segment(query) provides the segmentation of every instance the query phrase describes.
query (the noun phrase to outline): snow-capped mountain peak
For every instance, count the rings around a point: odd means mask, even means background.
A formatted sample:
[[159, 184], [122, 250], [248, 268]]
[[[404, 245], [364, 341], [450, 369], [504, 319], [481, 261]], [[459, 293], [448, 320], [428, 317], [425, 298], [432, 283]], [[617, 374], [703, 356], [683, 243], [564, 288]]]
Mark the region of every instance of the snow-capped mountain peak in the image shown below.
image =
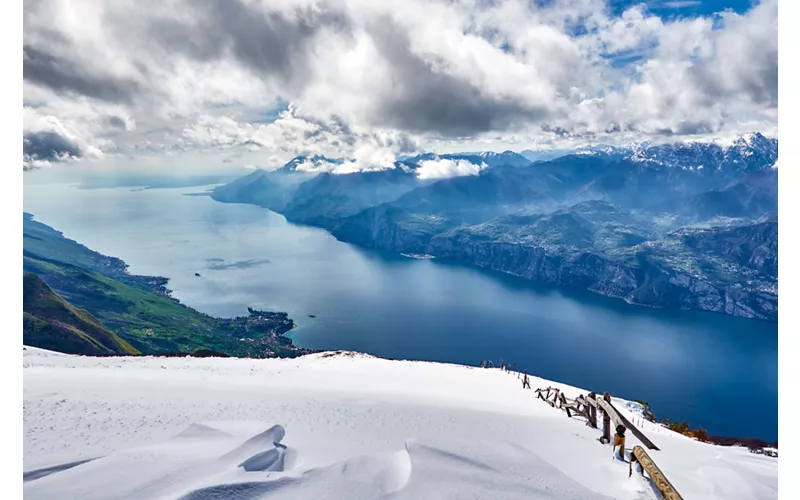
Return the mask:
[[710, 165], [716, 165], [716, 170], [728, 170], [752, 172], [768, 168], [777, 161], [778, 153], [778, 139], [770, 139], [757, 132], [739, 137], [730, 145], [723, 145], [713, 142], [682, 142], [649, 146], [638, 145], [634, 147], [627, 159], [649, 165], [696, 170], [701, 170]]

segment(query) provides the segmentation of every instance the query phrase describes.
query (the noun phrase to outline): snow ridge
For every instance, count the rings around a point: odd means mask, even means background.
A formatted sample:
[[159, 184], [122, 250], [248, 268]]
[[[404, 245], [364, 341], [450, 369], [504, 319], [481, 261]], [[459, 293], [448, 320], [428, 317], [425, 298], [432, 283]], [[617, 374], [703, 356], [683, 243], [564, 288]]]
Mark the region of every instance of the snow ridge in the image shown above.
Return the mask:
[[[409, 499], [426, 498], [639, 499], [658, 498], [649, 481], [635, 475], [628, 479], [628, 464], [612, 459], [611, 447], [598, 444], [599, 431], [534, 398], [534, 391], [523, 390], [517, 376], [502, 371], [438, 363], [390, 360], [349, 352], [321, 353], [294, 359], [176, 358], [138, 357], [96, 358], [64, 355], [27, 347], [24, 352], [25, 499], [132, 500], [142, 498], [198, 500], [225, 499]], [[653, 458], [685, 498], [734, 499], [774, 498], [777, 494], [777, 460], [738, 449], [703, 444], [635, 417], [636, 404], [614, 398], [614, 405], [660, 446]], [[531, 376], [532, 387], [556, 386], [571, 399], [587, 391]], [[627, 449], [639, 443], [629, 435]]]

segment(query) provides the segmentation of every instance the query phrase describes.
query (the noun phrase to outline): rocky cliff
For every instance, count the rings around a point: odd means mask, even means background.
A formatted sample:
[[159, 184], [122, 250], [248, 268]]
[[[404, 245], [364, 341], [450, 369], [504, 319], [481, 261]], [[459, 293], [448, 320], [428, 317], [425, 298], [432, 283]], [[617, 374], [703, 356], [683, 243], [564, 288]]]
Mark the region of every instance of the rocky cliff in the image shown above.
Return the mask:
[[591, 252], [566, 253], [561, 249], [549, 249], [539, 246], [480, 240], [468, 240], [442, 235], [433, 238], [425, 252], [436, 257], [516, 275], [527, 279], [572, 289], [581, 289], [612, 297], [620, 298], [634, 304], [689, 310], [702, 310], [743, 317], [777, 321], [777, 294], [768, 288], [731, 283], [705, 276], [694, 276], [674, 268], [658, 260], [640, 256], [625, 260], [613, 260]]
[[773, 321], [777, 319], [777, 222], [770, 221], [731, 227], [683, 229], [662, 234], [643, 216], [604, 202], [591, 201], [546, 215], [505, 216], [483, 224], [456, 227], [446, 219], [412, 214], [388, 204], [366, 210], [346, 220], [332, 232], [339, 239], [372, 248], [401, 253], [417, 253], [519, 276], [533, 281], [620, 298], [634, 304], [689, 310], [700, 310]]

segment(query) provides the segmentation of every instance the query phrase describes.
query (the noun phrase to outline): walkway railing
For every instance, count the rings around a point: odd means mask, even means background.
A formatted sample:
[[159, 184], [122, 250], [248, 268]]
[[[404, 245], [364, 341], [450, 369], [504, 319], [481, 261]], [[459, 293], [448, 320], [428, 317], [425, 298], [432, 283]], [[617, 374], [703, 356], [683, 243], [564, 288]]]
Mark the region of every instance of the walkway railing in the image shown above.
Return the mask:
[[629, 476], [631, 478], [634, 460], [642, 466], [642, 473], [646, 470], [656, 488], [662, 495], [665, 500], [684, 500], [681, 496], [648, 454], [641, 446], [635, 445], [631, 452], [631, 459], [629, 463]]
[[[598, 409], [601, 413], [603, 421], [602, 436], [598, 439], [603, 444], [611, 442], [611, 422], [615, 428], [621, 425], [630, 430], [642, 444], [651, 450], [659, 451], [658, 447], [638, 428], [616, 409], [611, 401], [611, 395], [607, 392], [600, 398], [593, 392], [570, 399], [558, 388], [549, 387], [535, 389], [536, 397], [552, 407], [565, 410], [569, 419], [574, 415], [584, 417], [588, 426], [598, 429]], [[629, 478], [632, 474], [634, 462], [638, 462], [641, 467], [640, 471], [643, 476], [646, 471], [654, 486], [662, 495], [665, 500], [684, 500], [642, 446], [636, 445], [631, 449], [629, 467]], [[516, 371], [516, 362], [511, 365], [502, 360], [499, 368], [522, 379], [523, 388], [531, 388], [527, 371], [522, 372]], [[483, 367], [488, 366], [482, 362]]]

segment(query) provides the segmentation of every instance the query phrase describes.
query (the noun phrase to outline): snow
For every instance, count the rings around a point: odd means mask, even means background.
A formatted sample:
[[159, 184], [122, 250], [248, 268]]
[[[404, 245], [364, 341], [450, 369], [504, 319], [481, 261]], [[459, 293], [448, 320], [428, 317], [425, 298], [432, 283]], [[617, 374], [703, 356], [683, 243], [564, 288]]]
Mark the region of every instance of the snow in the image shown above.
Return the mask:
[[[517, 376], [503, 371], [437, 363], [388, 360], [355, 353], [321, 353], [294, 359], [172, 358], [138, 357], [97, 358], [65, 355], [28, 347], [24, 351], [24, 487], [26, 499], [129, 499], [152, 498], [206, 500], [220, 498], [253, 499], [487, 498], [658, 499], [650, 482], [636, 474], [628, 478], [628, 464], [612, 458], [611, 446], [598, 443], [600, 432], [535, 398], [533, 390], [524, 390]], [[702, 444], [639, 418], [640, 405], [615, 398], [614, 404], [662, 449], [649, 453], [685, 499], [756, 499], [777, 497], [777, 459], [739, 449]], [[572, 398], [586, 391], [531, 376], [531, 387], [557, 387]], [[639, 442], [629, 433], [626, 444], [628, 450]]]

